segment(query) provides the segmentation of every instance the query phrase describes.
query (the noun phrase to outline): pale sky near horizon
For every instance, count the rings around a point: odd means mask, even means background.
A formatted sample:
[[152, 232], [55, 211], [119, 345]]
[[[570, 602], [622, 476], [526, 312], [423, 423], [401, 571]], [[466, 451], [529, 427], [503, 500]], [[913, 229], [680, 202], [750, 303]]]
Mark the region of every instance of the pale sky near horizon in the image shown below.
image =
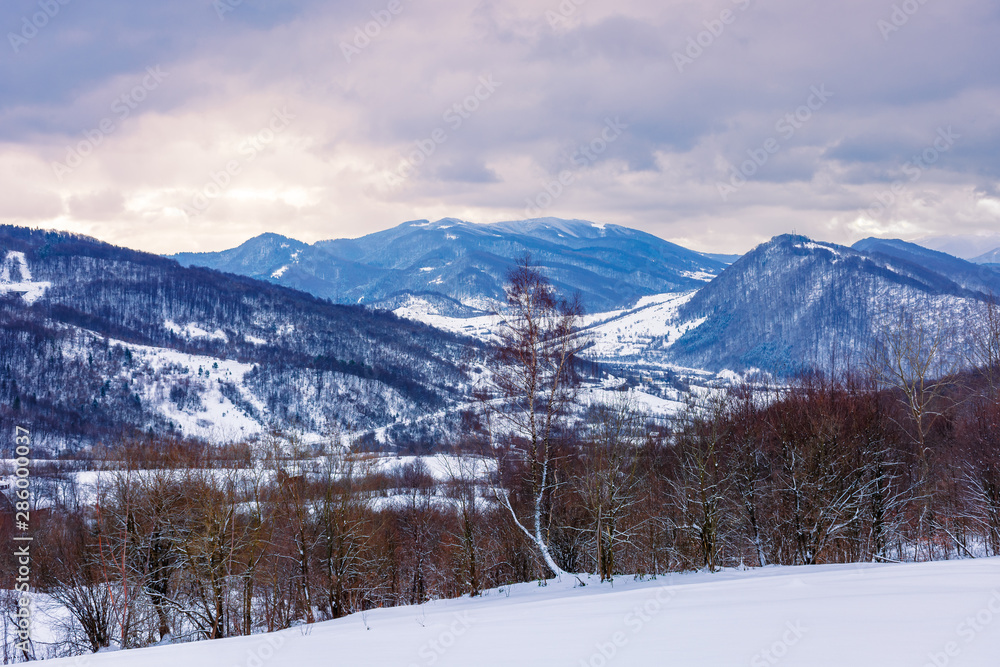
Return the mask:
[[930, 235], [1000, 232], [1000, 3], [988, 0], [798, 0], [616, 0], [366, 0], [355, 2], [304, 0], [176, 0], [165, 4], [117, 0], [11, 0], [0, 11], [0, 222], [81, 232], [118, 244], [159, 253], [224, 249], [268, 230], [306, 241], [362, 235], [414, 219], [456, 217], [480, 223], [551, 215], [632, 226], [705, 252], [742, 252], [776, 234], [792, 231], [840, 244], [875, 235], [913, 239]]

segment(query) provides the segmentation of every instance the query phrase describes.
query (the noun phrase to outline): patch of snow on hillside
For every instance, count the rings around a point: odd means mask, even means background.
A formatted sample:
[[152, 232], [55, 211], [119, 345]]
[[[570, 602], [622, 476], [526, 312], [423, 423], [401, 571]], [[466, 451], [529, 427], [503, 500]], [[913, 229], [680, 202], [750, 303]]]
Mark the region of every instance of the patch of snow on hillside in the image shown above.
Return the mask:
[[713, 280], [716, 276], [715, 274], [703, 271], [681, 271], [680, 274], [685, 277], [706, 282]]
[[660, 304], [668, 302], [677, 297], [677, 293], [664, 293], [641, 297], [636, 303], [632, 310], [643, 308], [652, 305]]
[[678, 314], [679, 308], [693, 297], [696, 292], [676, 293], [644, 298], [636, 308], [586, 330], [594, 344], [586, 352], [587, 356], [599, 359], [609, 359], [638, 356], [653, 346], [665, 350], [688, 331], [700, 325], [705, 320], [680, 320]]
[[468, 318], [459, 318], [442, 315], [434, 305], [423, 299], [411, 295], [405, 304], [392, 311], [399, 317], [416, 321], [450, 332], [483, 340], [492, 340], [492, 331], [498, 319], [491, 315]]
[[[51, 281], [34, 281], [25, 256], [23, 252], [15, 251], [9, 251], [0, 267], [0, 294], [15, 293], [20, 293], [24, 302], [29, 305], [40, 299], [51, 286]], [[14, 276], [15, 270], [19, 279], [15, 281]]]
[[842, 256], [842, 252], [836, 248], [831, 246], [810, 241], [808, 242], [799, 243], [793, 246], [794, 247], [799, 249], [816, 250], [822, 250], [832, 254], [838, 257]]
[[285, 265], [274, 271], [271, 275], [271, 277], [277, 279], [282, 277], [287, 271], [290, 267], [289, 265]]
[[[681, 411], [686, 406], [679, 395], [675, 398], [665, 398], [648, 393], [639, 389], [626, 389], [631, 404], [645, 414], [661, 416], [668, 415], [674, 415]], [[586, 388], [580, 393], [584, 402], [590, 405], [608, 404], [613, 405], [622, 392], [617, 389], [611, 389], [603, 388]]]
[[580, 318], [582, 327], [588, 327], [596, 325], [620, 316], [630, 310], [625, 309], [620, 310], [608, 311], [589, 314], [585, 314]]
[[462, 298], [461, 300], [465, 305], [478, 310], [486, 312], [492, 312], [503, 307], [503, 303], [497, 300], [483, 297]]
[[165, 320], [164, 325], [165, 328], [175, 334], [188, 339], [201, 339], [218, 340], [224, 342], [228, 342], [228, 336], [221, 329], [217, 329], [213, 332], [209, 332], [196, 323], [192, 322], [182, 326], [171, 320]]
[[[263, 425], [246, 414], [223, 393], [222, 383], [234, 385], [240, 394], [240, 399], [251, 406], [260, 414], [266, 414], [267, 408], [258, 398], [243, 387], [244, 377], [254, 366], [250, 364], [203, 355], [188, 354], [174, 350], [140, 345], [109, 339], [107, 344], [131, 350], [133, 361], [116, 376], [107, 378], [112, 383], [127, 382], [145, 406], [151, 406], [186, 436], [208, 438], [218, 442], [231, 441], [262, 433]], [[69, 356], [81, 356], [83, 347], [68, 343], [63, 350]], [[174, 389], [179, 386], [184, 388], [183, 396]], [[187, 396], [198, 397], [191, 400], [183, 400]]]

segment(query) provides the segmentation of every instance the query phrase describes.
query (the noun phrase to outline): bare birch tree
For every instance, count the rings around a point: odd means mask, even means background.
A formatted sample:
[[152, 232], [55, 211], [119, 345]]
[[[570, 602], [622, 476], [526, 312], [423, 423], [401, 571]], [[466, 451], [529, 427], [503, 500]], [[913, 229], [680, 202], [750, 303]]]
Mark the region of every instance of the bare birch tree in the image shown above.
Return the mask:
[[[578, 300], [560, 300], [548, 280], [532, 266], [529, 257], [525, 257], [508, 275], [506, 287], [506, 308], [496, 314], [499, 319], [496, 334], [498, 341], [490, 353], [487, 395], [483, 398], [498, 460], [504, 451], [522, 461], [528, 496], [526, 512], [518, 509], [507, 490], [496, 486], [496, 497], [520, 530], [537, 549], [546, 565], [557, 576], [568, 573], [556, 562], [550, 547], [547, 522], [552, 495], [556, 488], [556, 448], [559, 432], [577, 398], [578, 386], [573, 362], [585, 343], [578, 330], [582, 308]], [[496, 447], [496, 436], [503, 437], [511, 446], [505, 450]]]

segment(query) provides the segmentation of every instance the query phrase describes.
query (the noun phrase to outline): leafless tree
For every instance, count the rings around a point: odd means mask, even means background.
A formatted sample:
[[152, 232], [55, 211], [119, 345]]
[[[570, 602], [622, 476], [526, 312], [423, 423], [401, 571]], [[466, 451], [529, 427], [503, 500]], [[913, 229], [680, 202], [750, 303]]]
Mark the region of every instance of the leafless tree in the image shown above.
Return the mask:
[[764, 440], [759, 416], [761, 402], [758, 390], [748, 384], [731, 389], [728, 404], [730, 426], [728, 454], [734, 500], [735, 513], [759, 566], [763, 567], [769, 564], [765, 519], [773, 510], [773, 500], [769, 494], [771, 466], [763, 446]]
[[372, 525], [366, 520], [366, 494], [362, 482], [373, 471], [372, 460], [353, 455], [337, 442], [325, 457], [319, 477], [320, 491], [318, 505], [320, 568], [326, 594], [326, 604], [331, 618], [338, 618], [357, 610], [357, 604], [352, 594], [359, 586], [369, 557]]
[[971, 327], [972, 343], [968, 348], [968, 362], [971, 367], [980, 371], [986, 378], [989, 399], [996, 400], [1000, 387], [1000, 298], [992, 294], [979, 308]]
[[960, 359], [950, 345], [957, 333], [949, 322], [930, 323], [920, 314], [901, 308], [893, 325], [882, 332], [871, 351], [868, 362], [868, 372], [875, 386], [894, 392], [905, 417], [898, 425], [910, 436], [917, 460], [917, 472], [913, 494], [922, 501], [917, 521], [920, 540], [927, 543], [928, 550], [932, 549], [929, 532], [935, 526], [934, 509], [935, 490], [932, 477], [934, 451], [929, 440], [935, 420], [943, 416], [950, 378], [960, 367]]
[[459, 573], [470, 596], [474, 597], [480, 594], [482, 587], [482, 559], [481, 555], [482, 545], [481, 526], [483, 519], [483, 513], [478, 492], [480, 480], [485, 479], [489, 471], [483, 458], [456, 451], [454, 457], [445, 460], [445, 465], [448, 475], [448, 497], [454, 502], [457, 521], [457, 529], [454, 535], [459, 545], [460, 561]]
[[2, 643], [2, 664], [11, 664], [19, 662], [29, 662], [35, 659], [35, 652], [33, 643], [30, 637], [26, 640], [19, 636], [19, 619], [17, 615], [19, 608], [18, 600], [22, 596], [17, 590], [0, 590], [0, 643]]
[[632, 508], [640, 499], [639, 450], [645, 438], [645, 416], [637, 408], [634, 401], [627, 392], [619, 392], [607, 403], [594, 406], [586, 417], [587, 431], [580, 442], [581, 474], [576, 476], [573, 483], [590, 518], [590, 530], [594, 537], [597, 571], [603, 581], [611, 579], [616, 570], [616, 553], [619, 547], [630, 540], [631, 534], [627, 520]]
[[497, 486], [497, 499], [508, 511], [513, 521], [538, 550], [547, 567], [556, 575], [567, 574], [553, 557], [547, 527], [548, 509], [556, 487], [557, 437], [576, 401], [578, 386], [574, 364], [585, 343], [578, 330], [582, 308], [578, 300], [570, 301], [560, 300], [546, 278], [534, 268], [527, 257], [509, 273], [506, 286], [506, 308], [497, 312], [496, 342], [489, 359], [488, 390], [483, 402], [495, 445], [497, 437], [503, 437], [511, 446], [504, 451], [521, 462], [528, 498], [525, 512], [519, 511], [508, 491]]
[[677, 529], [693, 537], [697, 546], [699, 565], [713, 571], [718, 568], [727, 517], [727, 495], [730, 482], [728, 472], [722, 465], [724, 453], [725, 426], [721, 418], [724, 410], [724, 400], [719, 397], [710, 397], [706, 402], [691, 401], [679, 419], [679, 425], [674, 436], [674, 450], [676, 461], [672, 479], [673, 495], [678, 512]]

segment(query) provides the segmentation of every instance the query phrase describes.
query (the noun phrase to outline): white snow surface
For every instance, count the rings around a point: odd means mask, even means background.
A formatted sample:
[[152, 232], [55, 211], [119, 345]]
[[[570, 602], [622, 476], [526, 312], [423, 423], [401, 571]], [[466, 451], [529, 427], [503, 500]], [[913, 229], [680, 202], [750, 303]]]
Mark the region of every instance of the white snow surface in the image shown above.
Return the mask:
[[441, 454], [436, 454], [429, 456], [382, 456], [374, 460], [375, 471], [386, 473], [394, 472], [406, 466], [420, 462], [425, 468], [427, 473], [439, 482], [445, 482], [455, 478], [470, 477], [477, 479], [484, 479], [497, 468], [494, 460], [471, 456], [463, 457]]
[[819, 243], [811, 241], [796, 244], [794, 247], [796, 248], [812, 250], [824, 250], [838, 257], [843, 255], [840, 249], [830, 244]]
[[609, 359], [641, 355], [654, 341], [660, 341], [663, 350], [680, 338], [683, 334], [703, 323], [705, 319], [683, 320], [678, 317], [678, 309], [692, 298], [696, 292], [663, 294], [645, 297], [631, 310], [589, 327], [587, 333], [594, 344], [585, 354], [598, 359]]
[[228, 336], [220, 329], [210, 332], [199, 324], [192, 322], [182, 325], [168, 319], [164, 323], [164, 327], [173, 333], [188, 339], [202, 339], [219, 340], [224, 342], [228, 342]]
[[[637, 389], [628, 389], [627, 393], [631, 403], [644, 412], [650, 415], [673, 415], [684, 409], [683, 396], [676, 392], [669, 398], [660, 397]], [[602, 387], [600, 388], [588, 387], [581, 392], [581, 401], [589, 405], [613, 404], [620, 395], [620, 391]], [[697, 391], [698, 387], [692, 387], [692, 391]]]
[[[235, 665], [307, 667], [332, 664], [357, 666], [524, 667], [551, 665], [606, 667], [702, 667], [737, 666], [864, 667], [946, 665], [966, 667], [996, 666], [1000, 649], [1000, 560], [994, 558], [914, 564], [819, 566], [673, 575], [641, 583], [622, 576], [612, 585], [591, 579], [582, 589], [570, 577], [541, 586], [533, 582], [487, 592], [483, 597], [431, 602], [420, 606], [381, 609], [273, 634], [87, 655], [86, 667], [216, 667]], [[52, 666], [79, 664], [79, 659], [52, 660]]]
[[420, 297], [410, 295], [403, 305], [392, 311], [399, 317], [417, 321], [447, 331], [488, 341], [493, 338], [493, 332], [498, 322], [498, 317], [491, 315], [486, 315], [469, 318], [459, 318], [440, 314], [439, 310], [435, 305]]
[[693, 279], [708, 282], [714, 279], [717, 275], [712, 273], [703, 271], [680, 271], [681, 275]]
[[[677, 314], [678, 309], [693, 297], [696, 291], [680, 293], [666, 293], [642, 297], [631, 309], [611, 311], [586, 315], [581, 319], [584, 329], [594, 344], [584, 355], [603, 360], [640, 355], [654, 340], [666, 348], [685, 333], [703, 323], [705, 319], [681, 320]], [[418, 297], [411, 297], [406, 303], [393, 311], [397, 316], [421, 322], [443, 330], [480, 339], [488, 342], [494, 339], [499, 318], [493, 315], [464, 318], [442, 315], [433, 305]]]
[[[9, 251], [0, 267], [0, 294], [12, 293], [20, 293], [24, 302], [30, 305], [42, 297], [51, 286], [51, 282], [45, 281], [34, 281], [24, 253], [17, 251]], [[15, 281], [14, 274], [15, 269], [20, 279]]]

